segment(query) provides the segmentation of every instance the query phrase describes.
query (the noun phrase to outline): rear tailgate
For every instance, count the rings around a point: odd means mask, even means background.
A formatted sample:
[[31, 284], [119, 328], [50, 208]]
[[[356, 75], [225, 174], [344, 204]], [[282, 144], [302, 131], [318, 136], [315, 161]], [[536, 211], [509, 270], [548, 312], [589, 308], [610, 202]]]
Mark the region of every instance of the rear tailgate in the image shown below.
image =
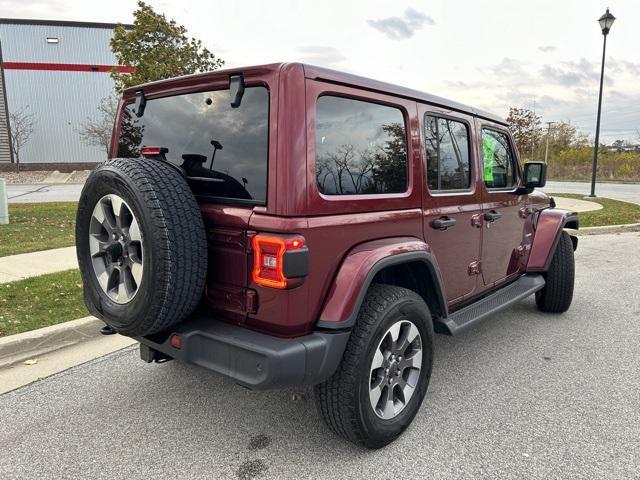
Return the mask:
[[222, 315], [236, 322], [241, 322], [246, 319], [247, 309], [251, 294], [247, 289], [250, 272], [248, 249], [249, 238], [247, 234], [249, 222], [254, 210], [250, 207], [246, 207], [211, 204], [200, 204], [207, 232], [208, 248], [208, 272], [205, 291], [207, 305]]

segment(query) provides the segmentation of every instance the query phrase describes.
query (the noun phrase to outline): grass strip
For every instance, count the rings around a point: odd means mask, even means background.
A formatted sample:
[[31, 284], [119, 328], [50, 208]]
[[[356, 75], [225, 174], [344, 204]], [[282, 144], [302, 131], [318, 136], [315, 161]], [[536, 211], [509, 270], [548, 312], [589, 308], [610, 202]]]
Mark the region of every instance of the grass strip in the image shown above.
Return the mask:
[[591, 201], [599, 204], [604, 207], [599, 210], [584, 212], [579, 212], [580, 223], [580, 227], [587, 227], [617, 225], [635, 223], [640, 223], [640, 205], [622, 201], [599, 197], [591, 198], [581, 194], [557, 193], [549, 193], [554, 197], [561, 197]]
[[83, 302], [82, 285], [79, 270], [75, 269], [66, 271], [43, 275], [15, 282], [0, 285], [0, 336], [6, 336], [36, 329], [84, 317], [89, 315]]

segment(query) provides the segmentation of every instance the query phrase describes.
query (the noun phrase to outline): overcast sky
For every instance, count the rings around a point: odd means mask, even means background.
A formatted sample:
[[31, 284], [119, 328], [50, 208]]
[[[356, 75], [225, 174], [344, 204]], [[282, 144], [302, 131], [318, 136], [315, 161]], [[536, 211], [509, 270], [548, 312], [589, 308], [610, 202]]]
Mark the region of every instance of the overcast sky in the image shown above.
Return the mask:
[[[603, 141], [609, 143], [617, 138], [640, 139], [636, 132], [640, 125], [640, 0], [541, 0], [537, 1], [479, 0], [384, 1], [380, 0], [267, 1], [255, 0], [232, 1], [188, 0], [173, 2], [151, 0], [152, 5], [185, 26], [231, 66], [287, 61], [301, 61], [347, 71], [415, 88], [476, 106], [506, 117], [509, 106], [533, 108], [547, 121], [569, 120], [585, 132], [592, 133], [595, 128], [602, 37], [597, 21], [608, 5], [617, 19], [608, 38], [602, 129]], [[131, 22], [135, 2], [120, 0], [93, 2], [81, 0], [0, 0], [2, 17], [115, 22]]]

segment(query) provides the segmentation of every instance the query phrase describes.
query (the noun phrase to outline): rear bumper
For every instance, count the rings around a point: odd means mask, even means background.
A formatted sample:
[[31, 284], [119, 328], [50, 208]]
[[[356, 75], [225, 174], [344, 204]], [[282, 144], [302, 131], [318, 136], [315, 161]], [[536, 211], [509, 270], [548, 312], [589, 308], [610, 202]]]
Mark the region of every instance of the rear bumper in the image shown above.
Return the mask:
[[[206, 368], [232, 378], [240, 384], [252, 389], [265, 389], [299, 385], [311, 385], [323, 382], [333, 374], [341, 360], [350, 332], [315, 332], [305, 336], [289, 339], [280, 338], [252, 331], [242, 327], [221, 322], [209, 317], [198, 317], [186, 321], [177, 326], [171, 334], [160, 339], [156, 336], [135, 338], [141, 343], [141, 358], [149, 362], [166, 356]], [[170, 345], [170, 337], [174, 334], [179, 334], [181, 338], [181, 345], [179, 350]]]

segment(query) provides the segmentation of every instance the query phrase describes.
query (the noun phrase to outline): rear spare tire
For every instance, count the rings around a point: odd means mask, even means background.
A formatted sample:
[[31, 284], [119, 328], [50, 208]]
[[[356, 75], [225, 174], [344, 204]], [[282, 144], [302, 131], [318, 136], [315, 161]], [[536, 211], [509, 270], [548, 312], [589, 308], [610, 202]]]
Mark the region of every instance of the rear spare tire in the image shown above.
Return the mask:
[[207, 248], [204, 224], [199, 207], [184, 177], [170, 165], [159, 160], [139, 159], [111, 159], [99, 166], [89, 177], [82, 191], [76, 218], [76, 244], [78, 261], [84, 285], [84, 299], [89, 311], [124, 335], [141, 336], [162, 331], [178, 323], [194, 311], [202, 295], [207, 269]]

